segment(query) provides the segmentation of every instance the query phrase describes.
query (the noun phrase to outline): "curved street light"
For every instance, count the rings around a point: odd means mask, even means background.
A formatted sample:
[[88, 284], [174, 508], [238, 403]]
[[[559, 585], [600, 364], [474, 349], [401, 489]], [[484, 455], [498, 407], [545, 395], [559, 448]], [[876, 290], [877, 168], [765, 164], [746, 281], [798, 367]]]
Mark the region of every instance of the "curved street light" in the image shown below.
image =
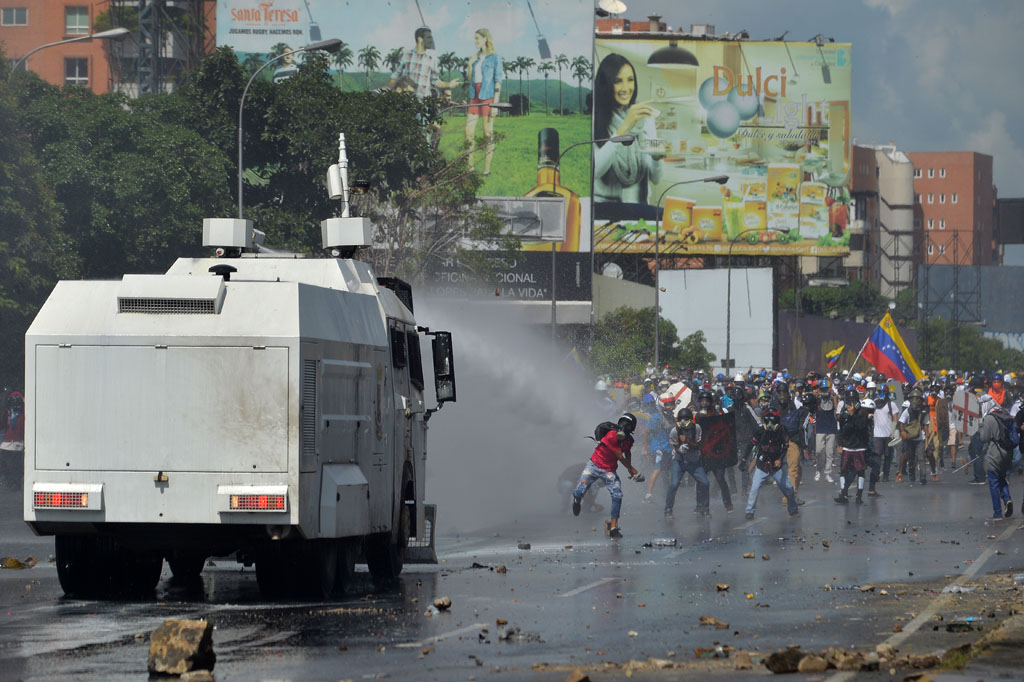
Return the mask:
[[743, 235], [756, 232], [767, 231], [772, 231], [787, 234], [791, 231], [787, 228], [777, 228], [767, 227], [763, 230], [757, 228], [747, 229], [740, 232], [731, 239], [727, 257], [727, 315], [726, 338], [726, 353], [722, 363], [726, 365], [730, 362], [731, 338], [731, 259], [733, 247], [740, 239]]
[[660, 365], [659, 358], [660, 328], [660, 288], [659, 284], [660, 262], [660, 226], [662, 218], [661, 205], [667, 193], [672, 189], [680, 185], [708, 182], [724, 184], [729, 180], [729, 175], [716, 175], [709, 177], [680, 181], [670, 185], [663, 191], [655, 205], [656, 210], [655, 237], [655, 270], [654, 274], [655, 292], [654, 347], [654, 366], [657, 370]]
[[86, 35], [54, 42], [42, 45], [31, 50], [13, 64], [8, 76], [8, 82], [20, 65], [25, 64], [27, 69], [27, 60], [30, 56], [39, 51], [54, 46], [93, 39], [112, 40], [122, 38], [132, 32], [126, 28], [120, 27], [92, 34]]
[[256, 77], [268, 66], [284, 58], [301, 52], [318, 51], [337, 52], [344, 43], [339, 39], [329, 39], [312, 43], [294, 50], [279, 55], [261, 65], [252, 75], [247, 82], [242, 94], [239, 105], [238, 124], [238, 176], [237, 180], [238, 188], [238, 219], [243, 219], [243, 116], [244, 102], [249, 88]]

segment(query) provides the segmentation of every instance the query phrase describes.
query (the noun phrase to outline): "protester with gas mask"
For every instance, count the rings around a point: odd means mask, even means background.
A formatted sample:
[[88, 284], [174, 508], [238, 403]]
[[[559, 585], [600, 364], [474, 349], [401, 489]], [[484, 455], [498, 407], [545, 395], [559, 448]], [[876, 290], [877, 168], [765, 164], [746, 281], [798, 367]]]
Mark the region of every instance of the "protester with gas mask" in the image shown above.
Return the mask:
[[631, 463], [631, 449], [634, 443], [633, 434], [637, 425], [637, 419], [633, 414], [627, 412], [618, 418], [615, 430], [610, 428], [602, 435], [573, 492], [572, 509], [574, 515], [579, 516], [582, 500], [593, 483], [600, 480], [610, 493], [611, 499], [610, 519], [605, 522], [606, 533], [613, 538], [623, 537], [618, 525], [623, 495], [620, 480], [616, 472], [619, 462], [623, 464], [629, 472], [631, 479], [643, 481], [643, 477]]
[[1012, 429], [1015, 429], [1014, 421], [993, 396], [987, 393], [980, 396], [979, 405], [983, 415], [979, 430], [979, 438], [984, 447], [984, 467], [987, 477], [993, 509], [993, 520], [999, 520], [1010, 517], [1014, 511], [1006, 476], [1011, 467], [1014, 447]]
[[916, 468], [920, 469], [920, 482], [923, 486], [926, 482], [924, 466], [924, 446], [929, 424], [929, 417], [924, 405], [924, 399], [922, 394], [918, 389], [914, 389], [910, 395], [907, 408], [903, 410], [899, 419], [899, 427], [902, 440], [903, 450], [896, 482], [902, 482], [904, 473], [908, 473], [912, 483]]
[[753, 520], [759, 490], [766, 480], [773, 480], [780, 489], [786, 500], [789, 516], [797, 516], [799, 512], [796, 495], [787, 475], [786, 456], [789, 440], [786, 430], [781, 425], [781, 416], [777, 410], [770, 409], [764, 413], [762, 426], [757, 427], [751, 439], [754, 446], [753, 477], [745, 511], [745, 518]]
[[689, 473], [696, 482], [696, 506], [693, 513], [710, 518], [709, 503], [710, 492], [708, 477], [701, 463], [700, 452], [700, 443], [702, 439], [702, 429], [695, 420], [693, 411], [687, 406], [677, 412], [677, 426], [670, 431], [669, 440], [673, 450], [673, 455], [670, 484], [667, 492], [664, 512], [666, 520], [672, 520], [676, 492], [685, 474]]

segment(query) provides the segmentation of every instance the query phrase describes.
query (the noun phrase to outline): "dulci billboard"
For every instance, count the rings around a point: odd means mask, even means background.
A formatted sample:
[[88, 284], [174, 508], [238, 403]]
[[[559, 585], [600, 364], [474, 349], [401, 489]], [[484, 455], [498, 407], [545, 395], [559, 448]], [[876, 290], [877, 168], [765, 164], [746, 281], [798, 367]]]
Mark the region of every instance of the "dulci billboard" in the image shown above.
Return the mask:
[[593, 99], [594, 139], [633, 134], [633, 144], [605, 142], [595, 150], [593, 189], [594, 245], [598, 252], [649, 252], [657, 236], [664, 251], [700, 254], [735, 254], [836, 256], [849, 254], [851, 45], [840, 43], [790, 43], [777, 41], [654, 39], [610, 36], [597, 38]]
[[[566, 253], [589, 250], [590, 157], [585, 147], [570, 153], [563, 165], [560, 152], [591, 139], [590, 100], [594, 15], [593, 0], [399, 0], [365, 3], [320, 0], [217, 0], [217, 44], [233, 48], [244, 66], [252, 72], [270, 59], [315, 41], [337, 38], [346, 44], [330, 58], [335, 82], [343, 91], [395, 89], [449, 101], [431, 139], [449, 159], [469, 149], [471, 166], [485, 176], [480, 195], [514, 197], [565, 197], [567, 231], [555, 249]], [[294, 73], [297, 66], [286, 58], [264, 71], [276, 82]], [[526, 242], [527, 250], [551, 251], [550, 242]]]

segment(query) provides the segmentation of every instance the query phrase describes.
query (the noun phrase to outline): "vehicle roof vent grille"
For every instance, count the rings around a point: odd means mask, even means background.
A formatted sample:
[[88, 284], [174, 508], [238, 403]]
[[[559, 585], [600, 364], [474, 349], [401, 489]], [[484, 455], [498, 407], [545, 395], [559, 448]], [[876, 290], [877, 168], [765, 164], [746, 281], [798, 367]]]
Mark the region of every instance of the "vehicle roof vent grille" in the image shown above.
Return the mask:
[[206, 315], [219, 314], [225, 298], [226, 288], [224, 278], [217, 276], [137, 275], [125, 275], [117, 292], [117, 309], [120, 313], [187, 315]]
[[130, 298], [118, 298], [118, 313], [172, 314], [216, 314], [215, 300], [185, 299]]

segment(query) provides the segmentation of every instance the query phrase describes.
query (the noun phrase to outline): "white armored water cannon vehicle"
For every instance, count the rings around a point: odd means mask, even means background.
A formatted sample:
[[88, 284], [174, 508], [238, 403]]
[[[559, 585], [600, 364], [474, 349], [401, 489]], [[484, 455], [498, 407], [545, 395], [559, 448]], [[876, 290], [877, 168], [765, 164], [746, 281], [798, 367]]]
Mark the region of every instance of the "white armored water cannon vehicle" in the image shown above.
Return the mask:
[[[411, 287], [398, 279], [375, 277], [369, 266], [352, 258], [357, 247], [370, 245], [372, 227], [365, 218], [351, 217], [343, 134], [339, 162], [327, 172], [330, 196], [343, 201], [343, 216], [322, 221], [324, 259], [268, 254], [261, 249], [262, 234], [248, 220], [221, 218], [204, 220], [203, 245], [216, 248], [217, 258], [179, 258], [164, 275], [126, 275], [119, 281], [59, 281], [26, 333], [25, 520], [37, 534], [55, 536], [58, 577], [65, 593], [99, 596], [153, 592], [166, 557], [176, 578], [197, 579], [208, 557], [232, 555], [255, 568], [263, 595], [332, 595], [362, 559], [376, 579], [394, 578], [406, 561], [436, 561], [433, 550], [434, 507], [424, 502], [427, 422], [433, 412], [456, 397], [451, 335], [416, 325]], [[426, 409], [419, 335], [431, 335], [436, 408]]]

